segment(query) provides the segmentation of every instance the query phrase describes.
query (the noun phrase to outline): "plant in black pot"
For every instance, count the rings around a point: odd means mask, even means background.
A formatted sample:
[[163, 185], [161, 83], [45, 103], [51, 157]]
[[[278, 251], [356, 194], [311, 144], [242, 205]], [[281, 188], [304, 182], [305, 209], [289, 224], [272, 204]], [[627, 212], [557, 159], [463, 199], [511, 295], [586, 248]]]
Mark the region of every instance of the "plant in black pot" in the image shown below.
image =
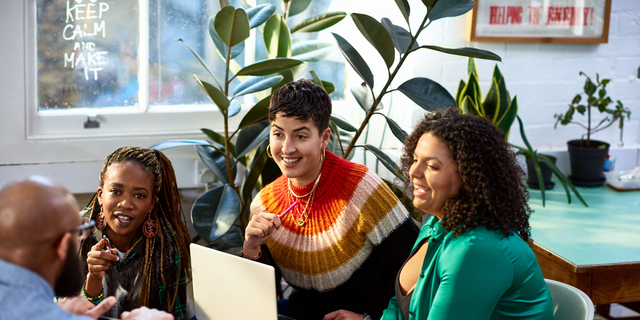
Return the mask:
[[[556, 114], [556, 129], [559, 122], [561, 125], [576, 124], [586, 129], [586, 133], [579, 139], [567, 142], [570, 159], [571, 172], [570, 179], [576, 186], [601, 186], [605, 180], [603, 172], [605, 160], [609, 150], [609, 143], [591, 139], [591, 135], [601, 131], [609, 127], [619, 120], [620, 136], [621, 144], [625, 114], [630, 119], [630, 110], [624, 106], [618, 99], [612, 108], [613, 101], [607, 94], [606, 87], [611, 79], [600, 79], [597, 73], [595, 83], [584, 72], [579, 73], [586, 78], [582, 93], [577, 94], [569, 105], [569, 109], [563, 114]], [[592, 125], [592, 114], [594, 109], [607, 115], [596, 125]], [[587, 118], [586, 125], [573, 120], [576, 111]], [[583, 95], [587, 97], [586, 101], [582, 101]]]

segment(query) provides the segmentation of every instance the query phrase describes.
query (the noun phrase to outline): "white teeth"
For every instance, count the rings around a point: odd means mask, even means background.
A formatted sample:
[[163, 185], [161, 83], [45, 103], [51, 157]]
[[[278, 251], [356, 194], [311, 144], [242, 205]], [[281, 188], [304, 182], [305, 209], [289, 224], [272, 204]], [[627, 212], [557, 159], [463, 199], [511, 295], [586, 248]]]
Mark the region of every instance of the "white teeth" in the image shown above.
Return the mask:
[[124, 221], [129, 221], [133, 218], [126, 216], [118, 215], [116, 216], [119, 220]]
[[289, 158], [282, 158], [283, 161], [289, 163], [294, 163], [300, 160], [300, 158], [293, 159]]

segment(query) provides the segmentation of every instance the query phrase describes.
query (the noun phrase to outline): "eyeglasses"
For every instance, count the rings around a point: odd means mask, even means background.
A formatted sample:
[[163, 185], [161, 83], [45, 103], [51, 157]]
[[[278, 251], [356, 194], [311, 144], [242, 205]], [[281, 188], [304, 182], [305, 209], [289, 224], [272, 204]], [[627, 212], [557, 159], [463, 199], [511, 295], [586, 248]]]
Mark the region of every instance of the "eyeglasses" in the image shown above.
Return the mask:
[[79, 232], [79, 236], [78, 237], [80, 241], [87, 239], [91, 234], [92, 233], [92, 229], [95, 225], [95, 221], [85, 217], [83, 217], [82, 220], [82, 225], [71, 230], [67, 231], [68, 232]]

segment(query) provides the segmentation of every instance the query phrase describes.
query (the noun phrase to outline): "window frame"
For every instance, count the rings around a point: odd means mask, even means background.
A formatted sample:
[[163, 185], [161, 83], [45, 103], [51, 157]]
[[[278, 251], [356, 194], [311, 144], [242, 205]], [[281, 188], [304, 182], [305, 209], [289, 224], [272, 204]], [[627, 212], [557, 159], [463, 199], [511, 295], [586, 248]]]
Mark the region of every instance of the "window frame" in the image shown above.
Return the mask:
[[[81, 108], [65, 110], [38, 110], [37, 65], [37, 0], [26, 0], [25, 11], [25, 47], [26, 59], [25, 63], [26, 115], [26, 140], [66, 139], [87, 139], [107, 137], [117, 137], [159, 135], [186, 135], [201, 134], [200, 128], [208, 128], [215, 131], [224, 131], [223, 118], [215, 104], [149, 106], [148, 88], [149, 78], [148, 70], [149, 56], [149, 0], [137, 0], [139, 4], [139, 33], [146, 36], [139, 36], [138, 57], [146, 57], [138, 60], [139, 102], [137, 106], [131, 107], [99, 108]], [[83, 128], [89, 116], [96, 116], [100, 128]], [[237, 125], [249, 108], [243, 106], [241, 112], [230, 120], [230, 125]]]

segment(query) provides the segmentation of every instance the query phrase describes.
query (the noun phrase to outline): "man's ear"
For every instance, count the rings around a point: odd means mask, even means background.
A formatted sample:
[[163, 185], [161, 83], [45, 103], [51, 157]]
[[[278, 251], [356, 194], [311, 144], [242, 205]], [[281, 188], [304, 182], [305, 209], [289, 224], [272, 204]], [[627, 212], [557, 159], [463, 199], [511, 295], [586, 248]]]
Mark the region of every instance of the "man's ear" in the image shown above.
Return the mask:
[[57, 258], [61, 260], [59, 261], [64, 261], [68, 252], [68, 249], [71, 238], [74, 234], [73, 232], [68, 232], [64, 234], [56, 245], [56, 250], [55, 248]]
[[323, 132], [321, 136], [322, 140], [322, 148], [325, 149], [326, 149], [327, 145], [328, 145], [331, 134], [331, 130], [328, 126]]

